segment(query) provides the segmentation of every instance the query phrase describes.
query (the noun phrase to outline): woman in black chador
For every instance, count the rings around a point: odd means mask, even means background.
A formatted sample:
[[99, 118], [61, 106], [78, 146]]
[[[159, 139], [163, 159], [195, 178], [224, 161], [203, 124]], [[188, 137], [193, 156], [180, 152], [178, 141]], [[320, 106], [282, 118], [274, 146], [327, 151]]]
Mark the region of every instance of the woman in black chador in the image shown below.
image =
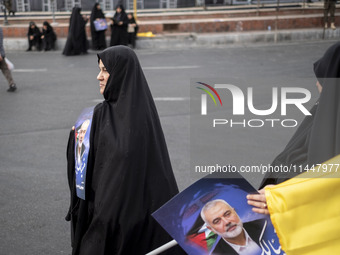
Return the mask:
[[27, 51], [31, 51], [33, 46], [39, 51], [41, 50], [41, 33], [39, 29], [36, 25], [35, 22], [31, 21], [29, 24], [28, 32], [27, 35], [28, 39], [29, 47], [27, 50]]
[[[295, 165], [298, 171], [289, 173], [271, 173], [266, 175], [262, 183], [260, 189], [269, 184], [277, 184], [295, 176], [300, 174], [300, 165], [302, 169], [311, 169], [313, 165], [320, 164], [340, 154], [340, 74], [340, 41], [329, 48], [321, 59], [314, 63], [314, 70], [317, 80], [317, 86], [320, 93], [319, 99], [310, 111], [312, 115], [305, 118], [285, 148], [274, 160], [272, 166], [288, 166], [288, 168]], [[249, 203], [255, 207], [262, 205], [266, 202], [264, 193], [264, 189], [261, 189], [259, 197], [250, 199]], [[258, 212], [268, 214], [268, 209], [257, 208]]]
[[[125, 46], [116, 46], [109, 48], [98, 54], [99, 72], [98, 76], [100, 93], [104, 95], [104, 101], [96, 106], [94, 110], [90, 135], [90, 148], [86, 173], [85, 194], [85, 200], [78, 198], [75, 189], [74, 150], [75, 142], [74, 131], [71, 131], [67, 150], [68, 164], [68, 176], [71, 192], [71, 203], [69, 212], [66, 219], [71, 221], [73, 254], [90, 255], [96, 254], [101, 255], [111, 254], [120, 255], [142, 255], [168, 242], [172, 239], [150, 215], [178, 193], [176, 182], [173, 174], [166, 144], [158, 114], [146, 80], [136, 55], [133, 50]], [[168, 254], [183, 254], [179, 246], [170, 250]]]
[[77, 7], [74, 7], [71, 14], [68, 35], [67, 39], [63, 52], [63, 54], [67, 56], [83, 54], [87, 54], [88, 44], [86, 36], [85, 26], [88, 20], [88, 18], [84, 16], [84, 18], [81, 14], [81, 8]]
[[129, 22], [123, 6], [119, 4], [116, 8], [116, 12], [112, 19], [111, 30], [111, 35], [110, 46], [123, 45], [127, 45], [128, 43], [128, 35], [127, 30], [128, 22]]
[[105, 30], [100, 31], [96, 31], [94, 24], [94, 21], [100, 19], [105, 19], [105, 16], [101, 9], [100, 4], [98, 3], [96, 3], [93, 8], [91, 14], [90, 18], [91, 26], [92, 45], [92, 49], [97, 50], [102, 50], [106, 48]]
[[135, 40], [136, 42], [136, 36], [138, 32], [139, 26], [138, 26], [132, 13], [128, 13], [127, 15], [128, 19], [128, 44], [131, 44], [133, 49], [136, 45]]
[[55, 47], [56, 35], [53, 29], [47, 21], [44, 21], [43, 26], [42, 35], [41, 37], [43, 41], [43, 46], [45, 51], [54, 50]]
[[[317, 84], [320, 94], [319, 99], [310, 111], [312, 115], [306, 117], [294, 135], [288, 143], [283, 152], [276, 157], [271, 165], [278, 166], [282, 165], [287, 166], [293, 165], [311, 168], [312, 164], [320, 164], [336, 155], [340, 154], [340, 88], [339, 80], [340, 76], [340, 43], [336, 43], [327, 50], [323, 57], [314, 63], [314, 70], [317, 80]], [[289, 174], [287, 173], [275, 174], [275, 178], [271, 175], [267, 175], [262, 185], [273, 184], [279, 183], [298, 174], [298, 172]]]

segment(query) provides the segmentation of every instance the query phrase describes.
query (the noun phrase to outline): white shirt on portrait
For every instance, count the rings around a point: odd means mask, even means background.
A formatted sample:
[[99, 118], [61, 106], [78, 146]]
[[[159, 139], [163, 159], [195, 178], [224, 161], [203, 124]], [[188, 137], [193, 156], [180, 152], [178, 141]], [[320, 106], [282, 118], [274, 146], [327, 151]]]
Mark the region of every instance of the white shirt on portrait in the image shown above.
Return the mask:
[[245, 229], [243, 228], [245, 235], [246, 241], [245, 245], [237, 245], [229, 242], [224, 239], [223, 240], [229, 245], [240, 255], [250, 255], [261, 254], [262, 252], [262, 250], [258, 244], [254, 241], [251, 238]]

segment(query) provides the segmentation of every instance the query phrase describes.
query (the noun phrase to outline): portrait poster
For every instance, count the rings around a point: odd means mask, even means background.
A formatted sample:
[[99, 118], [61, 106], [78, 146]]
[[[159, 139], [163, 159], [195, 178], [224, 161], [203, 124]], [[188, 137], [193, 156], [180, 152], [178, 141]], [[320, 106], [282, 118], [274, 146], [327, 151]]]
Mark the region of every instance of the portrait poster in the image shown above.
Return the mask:
[[104, 19], [101, 19], [93, 21], [95, 28], [96, 31], [102, 31], [107, 29], [108, 27], [106, 20], [107, 19], [102, 18]]
[[77, 196], [85, 201], [85, 193], [86, 173], [88, 157], [90, 145], [90, 134], [94, 107], [90, 107], [84, 109], [79, 116], [76, 122], [75, 127], [75, 166], [76, 184], [76, 188]]
[[[239, 254], [233, 250], [220, 253], [216, 253], [217, 246], [224, 245], [224, 241], [220, 236], [209, 229], [201, 216], [201, 211], [204, 205], [209, 202], [217, 199], [225, 201], [234, 209], [248, 234], [257, 245], [257, 249], [250, 253], [252, 255], [258, 254], [269, 255], [281, 255], [286, 254], [282, 250], [269, 216], [253, 212], [250, 205], [247, 204], [246, 195], [257, 192], [248, 182], [237, 173], [235, 173], [232, 178], [220, 178], [215, 174], [203, 178], [193, 184], [176, 196], [154, 213], [153, 216], [187, 253], [191, 255], [228, 254]], [[249, 228], [252, 224], [253, 228]]]

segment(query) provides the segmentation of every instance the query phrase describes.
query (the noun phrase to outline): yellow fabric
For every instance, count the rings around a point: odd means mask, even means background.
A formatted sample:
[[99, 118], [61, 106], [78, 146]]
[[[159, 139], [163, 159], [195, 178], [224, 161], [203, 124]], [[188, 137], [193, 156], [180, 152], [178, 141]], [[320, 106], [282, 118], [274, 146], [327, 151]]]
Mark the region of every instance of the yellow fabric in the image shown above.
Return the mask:
[[275, 229], [279, 238], [282, 249], [289, 255], [333, 255], [340, 254], [340, 166], [335, 165], [330, 169], [333, 164], [340, 164], [340, 154], [338, 156], [324, 163], [321, 167], [315, 168], [314, 172], [309, 171], [278, 185], [271, 187], [265, 188], [265, 191], [269, 213]]
[[140, 37], [155, 37], [155, 35], [151, 32], [145, 32], [143, 33], [137, 33], [137, 36]]

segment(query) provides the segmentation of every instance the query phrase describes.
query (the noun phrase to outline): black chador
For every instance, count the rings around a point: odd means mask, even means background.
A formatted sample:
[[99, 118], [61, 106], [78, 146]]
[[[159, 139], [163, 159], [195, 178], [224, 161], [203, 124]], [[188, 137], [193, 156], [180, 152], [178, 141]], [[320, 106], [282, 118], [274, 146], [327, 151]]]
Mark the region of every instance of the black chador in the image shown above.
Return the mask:
[[111, 35], [110, 46], [123, 45], [128, 45], [128, 35], [127, 28], [129, 20], [122, 5], [118, 5], [116, 9], [116, 13], [112, 19], [113, 24], [111, 26]]
[[54, 51], [55, 47], [55, 42], [57, 38], [55, 33], [53, 29], [47, 21], [46, 20], [43, 24], [43, 28], [42, 32], [43, 38], [43, 42], [44, 50], [47, 51], [51, 50], [52, 48]]
[[340, 153], [340, 84], [339, 80], [340, 74], [340, 42], [330, 47], [321, 59], [314, 63], [314, 72], [318, 81], [322, 87], [322, 91], [318, 100], [310, 112], [313, 116], [307, 116], [303, 121], [281, 154], [276, 157], [272, 164], [274, 166], [295, 166], [299, 171], [286, 173], [267, 174], [261, 186], [262, 187], [268, 184], [276, 184], [293, 177], [300, 173], [304, 168], [309, 169], [316, 164], [320, 164]]
[[[107, 71], [110, 75], [103, 93], [104, 101], [96, 106], [94, 110], [90, 135], [90, 145], [85, 190], [86, 197], [84, 201], [76, 197], [74, 178], [74, 131], [71, 133], [67, 152], [68, 158], [68, 174], [72, 200], [69, 213], [67, 217], [72, 223], [73, 254], [90, 255], [105, 255], [109, 254], [122, 255], [143, 255], [172, 240], [171, 238], [159, 224], [150, 215], [178, 193], [176, 182], [173, 173], [164, 136], [158, 114], [146, 80], [136, 55], [131, 49], [125, 46], [117, 46], [109, 48], [98, 54], [98, 59], [102, 61]], [[169, 250], [169, 254], [184, 254], [178, 246]]]
[[106, 48], [106, 44], [105, 31], [107, 30], [97, 31], [96, 30], [94, 25], [94, 21], [98, 19], [105, 19], [105, 15], [104, 14], [100, 8], [100, 4], [98, 3], [96, 3], [93, 8], [91, 14], [90, 19], [91, 25], [90, 23], [91, 29], [92, 45], [92, 49], [97, 50], [102, 50]]
[[31, 51], [33, 46], [39, 51], [41, 50], [41, 33], [39, 29], [36, 25], [35, 22], [31, 21], [29, 24], [28, 32], [27, 34], [29, 46], [27, 50], [27, 51]]
[[74, 7], [71, 14], [68, 35], [67, 39], [63, 52], [63, 54], [67, 56], [83, 54], [87, 54], [88, 44], [86, 36], [85, 26], [87, 22], [87, 19], [82, 17], [81, 13], [81, 9], [78, 7]]

